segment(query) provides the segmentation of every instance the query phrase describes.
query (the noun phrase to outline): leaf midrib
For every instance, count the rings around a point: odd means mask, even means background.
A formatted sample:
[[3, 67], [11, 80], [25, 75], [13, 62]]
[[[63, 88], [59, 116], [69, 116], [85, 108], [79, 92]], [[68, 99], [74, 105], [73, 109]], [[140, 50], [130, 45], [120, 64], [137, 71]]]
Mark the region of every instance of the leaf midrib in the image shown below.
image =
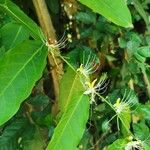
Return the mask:
[[29, 65], [28, 64], [38, 52], [42, 49], [43, 45], [36, 51], [35, 50], [35, 54], [34, 52], [33, 54], [27, 62], [20, 68], [16, 74], [12, 79], [13, 80], [9, 80], [11, 81], [7, 84], [6, 83], [6, 87], [0, 92], [0, 96], [1, 98], [2, 94], [4, 94], [4, 93], [7, 89], [17, 77], [22, 70], [27, 66], [25, 65]]
[[[59, 137], [55, 143], [55, 147], [53, 148], [56, 148], [57, 144], [57, 142], [58, 144], [65, 130], [69, 123], [72, 118], [73, 115], [77, 108], [77, 107], [82, 99], [83, 95], [84, 94], [82, 94], [79, 99], [78, 102], [77, 102], [75, 107], [67, 121]], [[59, 127], [59, 124], [62, 124], [60, 123], [64, 121], [62, 120], [61, 119], [58, 125]], [[64, 115], [65, 117], [66, 112]], [[52, 140], [53, 140], [53, 139], [52, 138]], [[48, 149], [47, 148], [47, 150], [48, 150]]]
[[66, 105], [64, 107], [64, 112], [67, 107], [70, 101], [72, 94], [72, 92], [74, 88], [75, 82], [78, 76], [77, 74], [76, 74], [73, 82], [68, 96]]

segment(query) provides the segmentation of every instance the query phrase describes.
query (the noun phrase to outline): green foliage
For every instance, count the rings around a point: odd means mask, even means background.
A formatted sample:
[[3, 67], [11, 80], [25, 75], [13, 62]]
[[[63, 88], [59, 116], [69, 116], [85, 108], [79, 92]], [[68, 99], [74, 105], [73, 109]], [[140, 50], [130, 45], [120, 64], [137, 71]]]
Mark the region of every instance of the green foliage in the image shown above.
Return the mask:
[[142, 5], [139, 0], [133, 0], [133, 3], [135, 7], [138, 12], [143, 18], [146, 24], [148, 25], [149, 23], [148, 17], [145, 11], [144, 12], [144, 7], [143, 9]]
[[0, 148], [3, 150], [8, 150], [8, 149], [12, 150], [17, 149], [18, 146], [17, 145], [19, 139], [21, 135], [27, 124], [27, 121], [22, 119], [20, 119], [16, 121], [11, 124], [7, 127], [6, 128], [3, 133], [0, 137]]
[[139, 122], [141, 123], [133, 124], [133, 128], [135, 136], [139, 139], [143, 141], [149, 137], [149, 129], [144, 122]]
[[[103, 150], [105, 149], [112, 150], [150, 149], [150, 85], [150, 71], [149, 67], [150, 61], [150, 23], [148, 18], [150, 17], [150, 4], [149, 0], [86, 0], [72, 1], [46, 0], [47, 7], [52, 19], [53, 26], [50, 30], [54, 28], [58, 42], [44, 34], [38, 25], [37, 20], [45, 26], [43, 20], [50, 21], [44, 13], [44, 19], [35, 14], [35, 9], [31, 1], [5, 0], [0, 0], [0, 150], [34, 150], [32, 149], [41, 150], [45, 149], [50, 150], [86, 150], [90, 149]], [[62, 73], [58, 68], [59, 64], [63, 66]], [[62, 48], [56, 57], [55, 52], [60, 50], [58, 48]], [[56, 62], [59, 58], [63, 62]], [[58, 75], [61, 79], [59, 83], [58, 79]]]

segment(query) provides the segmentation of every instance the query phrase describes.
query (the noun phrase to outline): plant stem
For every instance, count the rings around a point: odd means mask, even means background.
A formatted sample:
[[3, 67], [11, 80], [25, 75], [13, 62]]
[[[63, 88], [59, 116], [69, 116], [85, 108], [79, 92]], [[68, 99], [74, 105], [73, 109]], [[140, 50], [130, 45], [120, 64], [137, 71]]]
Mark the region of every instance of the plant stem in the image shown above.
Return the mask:
[[[51, 18], [48, 11], [45, 1], [46, 0], [33, 0], [34, 8], [35, 6], [36, 13], [38, 17], [39, 22], [42, 29], [47, 38], [49, 38], [53, 41], [56, 41], [56, 37], [55, 30], [52, 23]], [[54, 67], [54, 68], [51, 72], [51, 74], [53, 82], [54, 91], [55, 99], [55, 103], [53, 108], [53, 112], [55, 115], [58, 111], [58, 105], [57, 105], [59, 98], [59, 85], [60, 79], [63, 73], [63, 67], [61, 62], [62, 62], [60, 58], [57, 58], [55, 57], [55, 61], [54, 61], [54, 59], [50, 53], [49, 52], [48, 59], [50, 66], [54, 66], [56, 65], [55, 63], [56, 60], [57, 64], [58, 64], [58, 67]], [[59, 49], [58, 51], [60, 52]]]

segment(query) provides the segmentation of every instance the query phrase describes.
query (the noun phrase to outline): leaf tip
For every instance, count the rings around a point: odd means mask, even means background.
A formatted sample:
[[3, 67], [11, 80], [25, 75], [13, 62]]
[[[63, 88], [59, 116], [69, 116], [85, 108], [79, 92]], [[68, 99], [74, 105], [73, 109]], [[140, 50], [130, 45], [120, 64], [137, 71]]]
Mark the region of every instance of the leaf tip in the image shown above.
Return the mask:
[[125, 27], [128, 28], [134, 28], [133, 24], [131, 23], [130, 23]]

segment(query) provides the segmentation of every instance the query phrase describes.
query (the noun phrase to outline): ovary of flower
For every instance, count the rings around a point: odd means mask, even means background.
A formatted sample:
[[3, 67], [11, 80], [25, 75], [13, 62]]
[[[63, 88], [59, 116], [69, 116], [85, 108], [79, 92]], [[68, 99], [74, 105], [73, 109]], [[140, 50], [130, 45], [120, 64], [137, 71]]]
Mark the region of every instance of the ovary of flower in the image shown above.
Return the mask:
[[90, 83], [91, 82], [87, 82], [86, 84], [88, 88], [87, 89], [84, 93], [84, 94], [88, 94], [86, 95], [97, 92], [95, 90], [95, 84], [97, 80], [96, 78], [94, 81]]
[[97, 80], [96, 78], [94, 81], [90, 83], [91, 82], [87, 82], [86, 84], [87, 86], [87, 90], [83, 93], [86, 95], [91, 95], [91, 99], [90, 103], [96, 102], [95, 101], [96, 88], [95, 84]]

